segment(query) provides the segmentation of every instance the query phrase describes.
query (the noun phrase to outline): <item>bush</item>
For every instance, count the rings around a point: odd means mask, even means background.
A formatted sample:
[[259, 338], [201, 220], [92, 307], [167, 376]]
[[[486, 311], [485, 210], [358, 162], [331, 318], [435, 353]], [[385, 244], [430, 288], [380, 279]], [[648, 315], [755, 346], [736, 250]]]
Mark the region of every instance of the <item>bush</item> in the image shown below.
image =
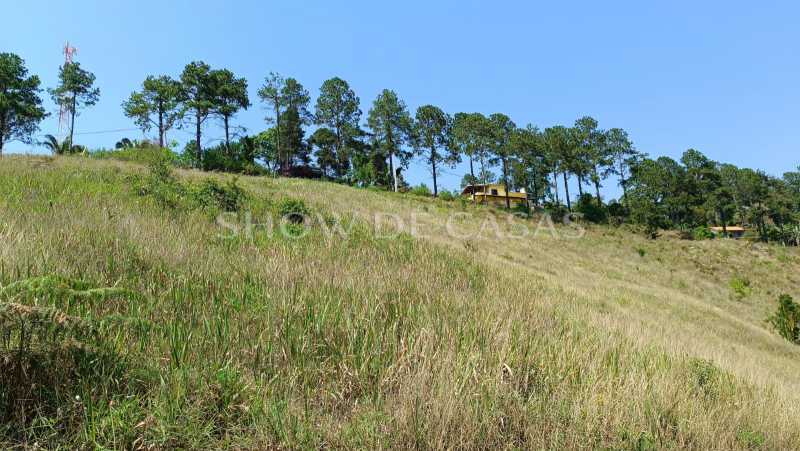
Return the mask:
[[777, 312], [767, 320], [783, 338], [796, 344], [800, 344], [800, 305], [794, 302], [791, 296], [784, 294], [778, 298], [779, 305]]
[[513, 205], [512, 209], [511, 209], [513, 213], [517, 214], [522, 217], [529, 218], [531, 214], [531, 210], [527, 204], [519, 203], [514, 205]]
[[421, 184], [409, 190], [409, 194], [420, 196], [428, 197], [432, 196], [432, 192], [425, 184]]
[[545, 213], [550, 215], [556, 222], [561, 220], [565, 216], [570, 212], [563, 204], [547, 203], [544, 206]]
[[195, 188], [194, 195], [195, 201], [202, 207], [209, 207], [218, 208], [224, 211], [229, 212], [240, 211], [246, 200], [246, 193], [237, 183], [237, 179], [234, 178], [223, 185], [213, 179], [205, 179], [199, 186]]
[[594, 223], [604, 223], [607, 219], [607, 212], [605, 207], [597, 203], [597, 199], [589, 194], [585, 194], [579, 198], [575, 208], [577, 212], [582, 214], [585, 219]]
[[135, 179], [133, 183], [135, 187], [137, 194], [154, 198], [158, 204], [164, 208], [175, 210], [188, 210], [200, 208], [213, 208], [230, 212], [239, 211], [247, 201], [247, 194], [243, 188], [239, 186], [236, 177], [223, 184], [212, 178], [207, 178], [195, 185], [186, 185], [180, 182], [174, 175], [170, 166], [163, 160], [150, 165], [149, 174], [142, 179]]
[[155, 199], [158, 204], [164, 208], [173, 209], [177, 209], [184, 203], [185, 189], [178, 181], [175, 177], [170, 166], [163, 160], [151, 162], [149, 169], [149, 174], [142, 180], [134, 184], [137, 192], [140, 196], [149, 196]]
[[741, 277], [734, 277], [730, 282], [730, 287], [733, 292], [735, 297], [740, 300], [745, 298], [751, 294], [750, 282], [748, 279]]
[[157, 163], [174, 164], [178, 162], [178, 157], [170, 149], [154, 147], [128, 147], [112, 150], [100, 150], [90, 153], [91, 157], [99, 159], [111, 159], [151, 165]]
[[310, 210], [301, 199], [284, 198], [278, 206], [280, 217], [285, 219], [294, 224], [300, 224], [304, 222], [306, 217], [310, 216]]
[[715, 236], [711, 229], [706, 226], [700, 226], [693, 229], [692, 230], [690, 235], [692, 240], [700, 241], [703, 240], [714, 239]]
[[607, 214], [608, 220], [611, 225], [618, 226], [625, 222], [628, 215], [628, 211], [620, 202], [613, 201], [608, 204], [607, 209]]
[[456, 193], [447, 190], [443, 190], [438, 193], [438, 198], [444, 201], [452, 201], [456, 199], [458, 197]]
[[13, 435], [30, 433], [30, 422], [42, 417], [54, 418], [61, 425], [79, 424], [85, 412], [80, 398], [113, 395], [126, 379], [124, 373], [125, 357], [115, 353], [112, 346], [106, 342], [106, 331], [103, 322], [66, 314], [61, 310], [48, 306], [28, 306], [27, 302], [45, 302], [67, 306], [81, 300], [96, 299], [100, 300], [116, 296], [128, 296], [127, 292], [114, 288], [91, 288], [85, 283], [51, 276], [18, 281], [0, 289], [0, 365], [0, 419], [6, 431]]

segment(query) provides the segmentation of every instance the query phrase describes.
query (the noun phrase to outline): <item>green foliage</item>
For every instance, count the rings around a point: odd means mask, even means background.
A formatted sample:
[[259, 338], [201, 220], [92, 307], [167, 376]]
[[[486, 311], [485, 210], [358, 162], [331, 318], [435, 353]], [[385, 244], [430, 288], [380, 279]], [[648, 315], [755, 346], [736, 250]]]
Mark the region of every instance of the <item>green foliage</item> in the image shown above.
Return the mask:
[[446, 190], [441, 190], [439, 193], [438, 198], [441, 200], [449, 202], [454, 200], [458, 198], [459, 196], [457, 192]]
[[796, 344], [800, 344], [800, 305], [794, 302], [791, 296], [784, 294], [778, 298], [778, 309], [773, 315], [768, 318], [768, 321], [778, 333], [780, 335], [787, 340]]
[[[449, 144], [449, 137], [452, 124], [452, 119], [438, 107], [431, 105], [424, 105], [417, 109], [413, 127], [412, 137], [416, 153], [423, 156], [431, 166], [433, 178], [434, 196], [438, 196], [439, 192], [436, 169], [439, 164], [453, 165], [460, 160], [459, 152], [453, 152]], [[451, 151], [442, 155], [441, 150], [446, 150], [450, 147]]]
[[303, 139], [304, 133], [302, 126], [309, 122], [311, 116], [307, 109], [310, 99], [308, 91], [294, 78], [284, 78], [276, 73], [270, 73], [258, 93], [259, 97], [269, 107], [273, 117], [268, 118], [268, 123], [275, 123], [271, 137], [274, 142], [273, 159], [277, 166], [287, 172], [297, 158], [307, 163], [307, 149]]
[[239, 186], [235, 178], [229, 180], [223, 184], [212, 178], [204, 179], [198, 183], [190, 184], [183, 183], [175, 177], [170, 166], [165, 161], [157, 161], [151, 165], [148, 175], [142, 179], [134, 179], [134, 186], [138, 195], [151, 197], [164, 208], [172, 210], [186, 210], [199, 209], [218, 210], [232, 212], [239, 211], [248, 200], [248, 196], [244, 189]]
[[48, 115], [42, 106], [40, 80], [36, 75], [29, 75], [23, 59], [12, 53], [0, 53], [0, 157], [6, 142], [17, 140], [27, 143], [32, 143], [34, 135], [39, 130], [39, 123]]
[[222, 119], [225, 136], [225, 143], [228, 148], [230, 144], [230, 120], [238, 111], [249, 108], [250, 103], [247, 91], [248, 84], [246, 78], [238, 78], [228, 69], [211, 70], [208, 75], [208, 79], [210, 94], [210, 111]]
[[611, 201], [607, 206], [607, 214], [610, 225], [618, 226], [624, 223], [628, 215], [628, 211], [626, 207], [622, 204], [615, 201]]
[[89, 284], [55, 276], [44, 276], [14, 282], [0, 289], [0, 388], [0, 408], [1, 434], [24, 440], [25, 435], [33, 433], [32, 423], [35, 419], [49, 416], [65, 427], [83, 420], [83, 397], [92, 402], [107, 398], [122, 389], [125, 364], [123, 356], [117, 355], [106, 337], [107, 329], [102, 322], [69, 315], [54, 307], [24, 304], [20, 302], [48, 302], [68, 308], [72, 305], [111, 299], [120, 296], [133, 296], [133, 294], [119, 288], [92, 288]]
[[730, 280], [729, 285], [736, 299], [741, 300], [749, 296], [752, 291], [751, 287], [751, 283], [748, 279], [743, 277], [737, 276]]
[[278, 212], [281, 217], [293, 224], [300, 224], [310, 217], [311, 211], [306, 205], [303, 200], [292, 198], [284, 198], [278, 205]]
[[523, 203], [518, 203], [513, 205], [511, 211], [515, 214], [521, 217], [525, 218], [529, 218], [532, 212], [530, 208], [527, 204]]
[[414, 153], [405, 148], [405, 144], [413, 142], [413, 121], [407, 110], [405, 103], [392, 90], [384, 89], [375, 100], [368, 114], [367, 124], [371, 130], [376, 149], [389, 159], [390, 173], [394, 183], [394, 192], [399, 190], [398, 174], [402, 168], [407, 168]]
[[715, 238], [715, 235], [708, 226], [699, 226], [692, 229], [691, 234], [691, 239], [698, 241], [713, 239]]
[[131, 162], [149, 165], [159, 162], [163, 162], [167, 164], [174, 164], [178, 162], [178, 156], [167, 148], [152, 147], [127, 147], [111, 150], [97, 150], [90, 153], [91, 157], [99, 159], [111, 159]]
[[691, 358], [688, 363], [689, 371], [694, 381], [694, 390], [708, 399], [717, 399], [733, 388], [733, 381], [731, 376], [721, 370], [711, 362], [707, 360], [696, 358]]
[[[261, 143], [258, 139], [245, 136], [239, 140], [228, 145], [222, 144], [212, 147], [206, 149], [204, 155], [202, 166], [206, 171], [215, 171], [251, 175], [267, 175], [269, 171], [257, 163], [256, 159], [264, 150]], [[191, 159], [194, 153], [194, 146], [192, 146], [184, 152], [185, 158]]]
[[744, 427], [737, 432], [737, 440], [748, 450], [757, 450], [764, 449], [766, 441], [764, 433], [752, 430]]
[[575, 207], [577, 212], [582, 214], [584, 219], [594, 223], [605, 223], [607, 220], [607, 210], [603, 205], [599, 205], [595, 198], [589, 194], [585, 194], [579, 198]]
[[165, 75], [159, 77], [149, 76], [144, 80], [141, 91], [132, 93], [128, 100], [122, 104], [125, 115], [134, 120], [136, 124], [143, 132], [147, 132], [154, 127], [158, 129], [159, 147], [165, 147], [165, 136], [167, 131], [180, 124], [185, 114], [184, 102], [185, 98], [185, 92], [181, 83]]
[[84, 153], [86, 152], [86, 148], [82, 146], [72, 144], [69, 138], [62, 141], [59, 141], [55, 136], [47, 134], [49, 135], [45, 135], [45, 140], [39, 144], [50, 150], [53, 155], [72, 155]]
[[200, 206], [204, 208], [214, 208], [229, 212], [235, 212], [240, 210], [244, 205], [247, 199], [247, 194], [238, 184], [236, 178], [229, 179], [225, 184], [220, 184], [217, 180], [209, 178], [204, 180], [197, 185], [193, 187], [192, 194], [195, 202]]
[[[466, 155], [470, 163], [470, 173], [464, 176], [462, 187], [467, 185], [492, 182], [489, 178], [491, 174], [485, 166], [489, 158], [489, 148], [492, 137], [491, 128], [488, 118], [479, 113], [456, 113], [453, 118], [453, 122], [449, 139], [450, 152]], [[478, 175], [474, 174], [476, 162], [480, 164]]]
[[202, 162], [203, 157], [202, 150], [202, 126], [211, 113], [214, 106], [214, 95], [211, 78], [211, 69], [209, 65], [200, 61], [195, 61], [186, 65], [180, 77], [185, 96], [184, 103], [185, 108], [192, 113], [195, 130], [195, 138], [194, 149], [196, 162]]
[[334, 77], [323, 82], [316, 103], [314, 116], [316, 124], [327, 128], [332, 131], [335, 137], [332, 153], [338, 161], [351, 160], [360, 152], [356, 142], [360, 136], [360, 129], [359, 124], [362, 113], [360, 109], [360, 99], [350, 87], [346, 81], [338, 77]]
[[187, 190], [177, 179], [174, 175], [170, 166], [163, 159], [150, 164], [148, 175], [141, 179], [134, 179], [133, 186], [138, 195], [152, 197], [161, 207], [172, 210], [178, 209], [184, 206], [187, 194]]
[[426, 184], [421, 184], [419, 185], [414, 187], [407, 192], [410, 194], [426, 197], [429, 197], [433, 194]]
[[320, 127], [311, 135], [308, 141], [308, 145], [313, 151], [317, 164], [325, 176], [335, 179], [340, 179], [345, 177], [350, 167], [350, 163], [348, 157], [345, 153], [338, 153], [336, 148], [337, 138], [334, 132], [328, 128], [324, 127]]
[[70, 126], [69, 143], [73, 143], [75, 118], [80, 109], [95, 105], [99, 99], [100, 93], [99, 88], [94, 87], [95, 79], [95, 75], [81, 68], [80, 63], [75, 62], [73, 63], [66, 63], [59, 69], [59, 83], [57, 87], [49, 90], [53, 101], [70, 114]]

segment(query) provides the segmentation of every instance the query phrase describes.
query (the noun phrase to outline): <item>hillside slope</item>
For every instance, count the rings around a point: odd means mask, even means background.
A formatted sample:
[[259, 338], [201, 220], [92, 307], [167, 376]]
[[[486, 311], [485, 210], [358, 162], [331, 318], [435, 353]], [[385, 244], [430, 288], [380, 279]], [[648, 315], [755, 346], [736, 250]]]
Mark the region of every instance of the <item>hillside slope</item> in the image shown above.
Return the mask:
[[[797, 296], [800, 257], [795, 250], [735, 241], [688, 242], [668, 237], [653, 242], [620, 229], [589, 227], [581, 237], [576, 227], [558, 225], [521, 238], [508, 237], [545, 223], [538, 217], [508, 225], [502, 213], [459, 202], [446, 202], [312, 181], [243, 177], [236, 180], [245, 197], [224, 184], [231, 177], [182, 171], [175, 181], [133, 164], [77, 158], [5, 158], [0, 163], [0, 322], [7, 338], [0, 342], [5, 388], [0, 395], [0, 444], [74, 448], [77, 444], [122, 448], [323, 448], [610, 448], [787, 449], [800, 447], [800, 349], [777, 336], [765, 322], [781, 292]], [[315, 221], [308, 234], [294, 239], [263, 226], [287, 209], [285, 198], [302, 199]], [[232, 236], [247, 220], [263, 225]], [[338, 217], [350, 232], [330, 232]], [[395, 234], [392, 214], [401, 220], [403, 233]], [[202, 182], [210, 177], [221, 180], [216, 186]], [[384, 227], [375, 228], [376, 212]]]

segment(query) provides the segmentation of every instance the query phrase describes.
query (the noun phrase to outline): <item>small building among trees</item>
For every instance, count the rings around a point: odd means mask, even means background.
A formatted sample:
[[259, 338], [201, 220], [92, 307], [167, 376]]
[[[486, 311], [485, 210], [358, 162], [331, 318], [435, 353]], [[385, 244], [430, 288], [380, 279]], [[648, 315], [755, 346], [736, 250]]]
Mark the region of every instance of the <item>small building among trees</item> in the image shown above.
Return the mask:
[[523, 191], [519, 192], [510, 192], [506, 195], [504, 184], [481, 184], [479, 185], [467, 185], [462, 192], [462, 196], [468, 197], [478, 203], [485, 204], [490, 204], [498, 206], [505, 206], [506, 202], [506, 198], [508, 198], [512, 206], [521, 205], [528, 205], [528, 200], [527, 193]]
[[723, 227], [719, 226], [709, 227], [712, 233], [717, 236], [726, 236], [732, 238], [738, 239], [743, 237], [746, 229], [740, 226], [731, 226]]

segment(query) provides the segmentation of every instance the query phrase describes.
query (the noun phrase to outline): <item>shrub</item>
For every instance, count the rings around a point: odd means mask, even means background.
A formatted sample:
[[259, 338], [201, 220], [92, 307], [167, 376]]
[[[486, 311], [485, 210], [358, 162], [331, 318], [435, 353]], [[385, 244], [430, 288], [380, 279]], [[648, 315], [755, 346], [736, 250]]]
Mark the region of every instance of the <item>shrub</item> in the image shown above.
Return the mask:
[[575, 207], [576, 211], [582, 214], [585, 219], [594, 223], [602, 223], [607, 221], [607, 213], [606, 208], [598, 203], [596, 198], [589, 194], [585, 194], [578, 199]]
[[99, 159], [113, 159], [151, 165], [155, 163], [162, 162], [169, 164], [175, 164], [178, 160], [178, 156], [174, 154], [171, 150], [165, 148], [153, 147], [127, 147], [113, 150], [99, 150], [90, 153], [90, 156]]
[[778, 298], [779, 305], [777, 312], [767, 320], [783, 338], [796, 344], [800, 344], [800, 305], [794, 302], [791, 296], [784, 294]]
[[742, 444], [746, 449], [750, 450], [763, 449], [766, 441], [766, 438], [764, 434], [760, 432], [751, 430], [752, 429], [743, 428], [738, 431], [736, 437], [738, 442]]
[[531, 210], [528, 205], [520, 203], [515, 205], [514, 205], [511, 210], [516, 214], [517, 214], [522, 217], [529, 218], [531, 214]]
[[185, 189], [177, 180], [174, 175], [171, 168], [166, 161], [160, 160], [152, 162], [149, 166], [149, 174], [142, 180], [138, 183], [134, 183], [137, 193], [142, 196], [149, 196], [155, 199], [158, 204], [164, 208], [175, 209], [179, 208], [185, 195]]
[[691, 230], [690, 236], [692, 240], [700, 241], [703, 240], [714, 239], [715, 237], [711, 229], [706, 226], [699, 226]]
[[453, 192], [447, 190], [443, 190], [438, 193], [438, 198], [444, 201], [452, 201], [456, 199], [457, 198], [457, 194]]
[[428, 187], [424, 184], [417, 185], [419, 186], [414, 187], [408, 191], [411, 194], [419, 196], [429, 197], [433, 194], [432, 193]]
[[711, 362], [703, 359], [695, 358], [691, 358], [688, 363], [689, 370], [694, 380], [694, 390], [707, 398], [714, 399], [719, 397], [725, 393], [730, 392], [733, 386], [733, 382], [731, 376], [727, 373], [721, 370]]
[[310, 216], [310, 210], [301, 199], [284, 198], [278, 206], [280, 217], [285, 219], [294, 224], [300, 224], [304, 222], [306, 217]]
[[550, 215], [555, 221], [559, 221], [570, 212], [564, 205], [552, 203], [546, 203], [544, 206], [545, 213]]
[[740, 300], [745, 298], [751, 294], [751, 283], [748, 279], [741, 277], [736, 276], [732, 279], [729, 284], [736, 298]]
[[607, 209], [607, 214], [608, 220], [611, 225], [618, 226], [625, 222], [625, 220], [628, 215], [627, 209], [620, 203], [616, 201], [613, 201], [608, 204]]
[[223, 185], [213, 179], [205, 179], [195, 189], [193, 194], [196, 202], [202, 207], [218, 208], [224, 211], [231, 212], [239, 211], [246, 201], [247, 196], [245, 192], [238, 184], [235, 177]]
[[[97, 324], [49, 307], [32, 306], [13, 302], [0, 302], [0, 370], [0, 420], [13, 435], [27, 433], [31, 422], [42, 417], [56, 418], [62, 424], [75, 424], [81, 421], [84, 414], [80, 400], [84, 396], [102, 396], [113, 393], [124, 379], [122, 357], [110, 351]], [[20, 288], [28, 285], [21, 283], [13, 286]]]

